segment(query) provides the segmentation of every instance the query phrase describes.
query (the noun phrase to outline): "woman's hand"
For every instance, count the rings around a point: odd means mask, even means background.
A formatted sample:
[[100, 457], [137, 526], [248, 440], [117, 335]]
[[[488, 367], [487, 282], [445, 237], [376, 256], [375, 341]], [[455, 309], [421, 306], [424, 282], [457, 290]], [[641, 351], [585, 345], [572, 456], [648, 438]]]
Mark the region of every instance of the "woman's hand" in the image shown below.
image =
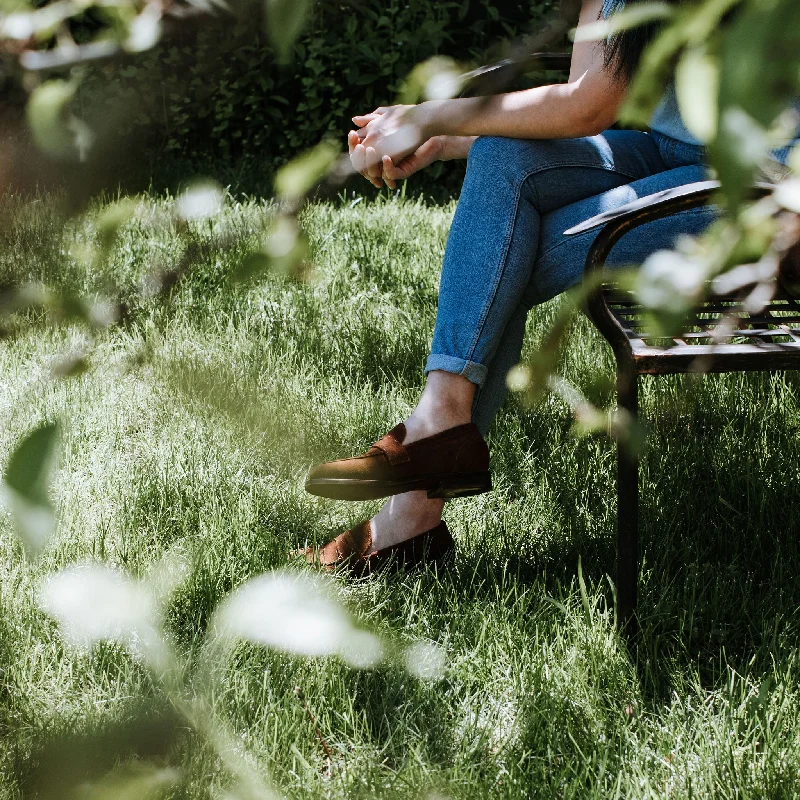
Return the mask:
[[351, 130], [348, 134], [348, 146], [351, 163], [354, 170], [360, 174], [377, 188], [382, 188], [384, 184], [381, 177], [382, 167], [379, 169], [372, 168], [369, 172], [366, 167], [366, 150], [361, 142], [360, 131]]
[[396, 181], [405, 179], [437, 160], [442, 160], [444, 148], [444, 137], [434, 137], [424, 142], [415, 150], [395, 163], [390, 155], [380, 157], [374, 147], [364, 145], [366, 134], [364, 127], [358, 131], [350, 131], [348, 135], [348, 146], [353, 167], [376, 187], [381, 189], [385, 182], [391, 189], [396, 188]]
[[423, 129], [419, 106], [400, 106], [380, 107], [370, 114], [354, 116], [353, 121], [358, 127], [359, 142], [351, 148], [351, 159], [354, 169], [372, 180], [381, 177], [383, 156], [388, 156], [394, 164], [398, 164], [405, 158], [413, 154], [430, 138]]
[[433, 137], [422, 144], [418, 149], [395, 165], [389, 155], [384, 155], [382, 159], [382, 178], [390, 189], [395, 189], [397, 180], [404, 180], [437, 160], [443, 160], [444, 137]]
[[[376, 167], [370, 173], [366, 168], [360, 173], [379, 189], [385, 184], [395, 190], [397, 181], [406, 179], [435, 161], [443, 161], [467, 158], [470, 148], [476, 137], [436, 136], [427, 140], [414, 152], [395, 164], [390, 156], [384, 155], [380, 161], [380, 173]], [[350, 131], [348, 135], [349, 150], [351, 157], [359, 146], [365, 151], [362, 156], [360, 150], [358, 158], [366, 161], [367, 154], [362, 142], [366, 135], [364, 128], [357, 131]], [[371, 157], [378, 160], [376, 155]]]

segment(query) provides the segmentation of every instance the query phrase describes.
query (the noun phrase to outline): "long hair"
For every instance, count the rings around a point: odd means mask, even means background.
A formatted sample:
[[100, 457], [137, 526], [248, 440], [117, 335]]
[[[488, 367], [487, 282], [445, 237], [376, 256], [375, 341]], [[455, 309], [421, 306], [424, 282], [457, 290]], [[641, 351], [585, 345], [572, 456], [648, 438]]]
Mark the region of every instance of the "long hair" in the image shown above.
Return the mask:
[[[633, 75], [638, 65], [643, 52], [657, 34], [661, 27], [661, 23], [654, 22], [623, 31], [609, 37], [606, 41], [604, 47], [604, 61], [606, 68], [610, 68], [616, 75], [629, 80]], [[607, 16], [626, 7], [646, 0], [604, 0], [604, 15]], [[665, 0], [672, 5], [677, 5], [684, 0]]]

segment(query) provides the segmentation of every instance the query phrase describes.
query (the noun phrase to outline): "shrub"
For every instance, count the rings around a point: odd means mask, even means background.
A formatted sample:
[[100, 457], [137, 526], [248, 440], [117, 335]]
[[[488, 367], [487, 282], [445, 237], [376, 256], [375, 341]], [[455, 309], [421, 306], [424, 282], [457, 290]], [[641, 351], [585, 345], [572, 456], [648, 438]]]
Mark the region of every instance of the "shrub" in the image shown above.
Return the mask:
[[131, 137], [162, 161], [193, 161], [195, 168], [221, 175], [239, 165], [244, 184], [257, 175], [260, 182], [280, 164], [327, 136], [342, 141], [353, 113], [394, 102], [404, 79], [414, 65], [435, 54], [449, 55], [469, 67], [502, 55], [503, 41], [531, 30], [551, 11], [553, 0], [471, 0], [432, 3], [425, 0], [367, 0], [356, 5], [317, 0], [288, 64], [279, 64], [266, 41], [265, 26], [260, 5], [239, 20], [224, 17], [180, 33], [143, 58], [119, 68], [95, 68], [82, 89], [83, 113], [101, 124], [114, 106], [124, 116]]

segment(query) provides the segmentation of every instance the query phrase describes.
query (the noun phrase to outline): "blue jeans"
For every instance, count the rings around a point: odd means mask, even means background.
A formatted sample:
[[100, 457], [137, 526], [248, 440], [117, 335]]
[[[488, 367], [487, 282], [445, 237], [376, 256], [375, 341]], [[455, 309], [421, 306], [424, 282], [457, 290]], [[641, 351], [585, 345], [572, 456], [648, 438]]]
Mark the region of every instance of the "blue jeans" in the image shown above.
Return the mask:
[[[449, 235], [441, 278], [437, 318], [431, 352], [424, 371], [442, 370], [466, 377], [478, 386], [473, 419], [485, 435], [505, 396], [507, 372], [519, 362], [528, 310], [579, 283], [587, 254], [599, 228], [569, 237], [562, 232], [592, 216], [662, 190], [706, 179], [703, 149], [653, 133], [610, 130], [599, 136], [561, 140], [525, 140], [495, 137], [480, 137], [471, 147], [465, 181]], [[610, 255], [609, 266], [640, 264], [653, 251], [671, 247], [679, 234], [699, 234], [713, 220], [713, 211], [702, 207], [639, 227], [621, 240]]]

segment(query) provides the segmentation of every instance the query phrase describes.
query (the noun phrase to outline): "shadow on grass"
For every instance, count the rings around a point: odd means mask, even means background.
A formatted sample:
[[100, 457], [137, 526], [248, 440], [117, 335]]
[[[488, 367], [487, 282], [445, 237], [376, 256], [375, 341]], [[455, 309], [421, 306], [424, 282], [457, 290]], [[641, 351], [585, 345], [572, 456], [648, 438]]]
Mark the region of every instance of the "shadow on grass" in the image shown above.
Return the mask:
[[[800, 529], [800, 492], [796, 489], [800, 457], [793, 397], [800, 378], [793, 373], [785, 375], [710, 377], [694, 385], [679, 377], [643, 386], [643, 406], [652, 428], [640, 475], [640, 636], [630, 654], [638, 668], [642, 687], [654, 700], [666, 698], [674, 688], [674, 671], [696, 668], [703, 683], [714, 686], [727, 671], [768, 671], [794, 652], [797, 639], [797, 575], [800, 570], [800, 543], [794, 532]], [[475, 552], [489, 551], [493, 557], [479, 560], [484, 575], [512, 574], [525, 585], [543, 579], [548, 591], [557, 594], [576, 579], [579, 557], [588, 586], [603, 592], [610, 606], [614, 595], [607, 578], [615, 572], [616, 489], [613, 474], [614, 447], [608, 442], [569, 443], [569, 420], [555, 421], [549, 413], [520, 413], [512, 426], [506, 424], [495, 434], [493, 457], [501, 473], [517, 479], [504, 489], [512, 503], [533, 490], [526, 482], [526, 459], [563, 473], [558, 479], [559, 535], [513, 541], [503, 532], [498, 540], [476, 540]], [[563, 450], [570, 446], [571, 472], [563, 472]]]

